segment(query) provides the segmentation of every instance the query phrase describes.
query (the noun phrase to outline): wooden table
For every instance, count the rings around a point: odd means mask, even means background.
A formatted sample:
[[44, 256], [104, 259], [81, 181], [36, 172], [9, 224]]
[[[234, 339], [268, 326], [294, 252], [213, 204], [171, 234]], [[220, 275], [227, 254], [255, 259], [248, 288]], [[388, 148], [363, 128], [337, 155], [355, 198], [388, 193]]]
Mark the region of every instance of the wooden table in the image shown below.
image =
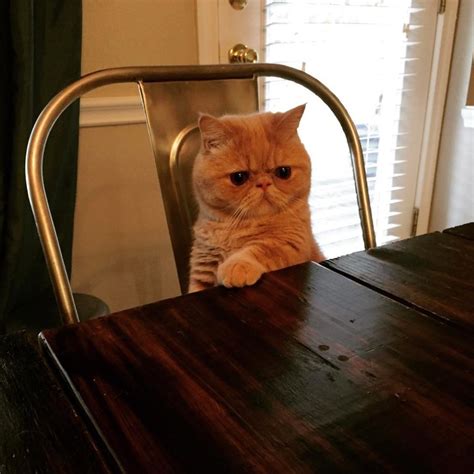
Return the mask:
[[422, 312], [430, 317], [442, 319], [447, 323], [461, 327], [472, 332], [474, 331], [474, 223], [450, 229], [442, 233], [438, 232], [396, 242], [364, 252], [359, 252], [332, 260], [325, 261], [324, 265], [352, 279]]
[[236, 291], [218, 288], [148, 305], [77, 325], [42, 332], [42, 347], [80, 415], [88, 442], [83, 445], [100, 455], [95, 472], [261, 472], [266, 473], [313, 472], [407, 472], [472, 473], [474, 465], [474, 391], [473, 276], [474, 224], [442, 233], [435, 233], [325, 262], [325, 266], [309, 263], [265, 275], [255, 286]]
[[97, 473], [110, 472], [107, 459], [109, 455], [104, 448], [100, 454], [95, 438], [66, 396], [39, 352], [36, 338], [23, 332], [0, 337], [0, 474], [56, 473]]

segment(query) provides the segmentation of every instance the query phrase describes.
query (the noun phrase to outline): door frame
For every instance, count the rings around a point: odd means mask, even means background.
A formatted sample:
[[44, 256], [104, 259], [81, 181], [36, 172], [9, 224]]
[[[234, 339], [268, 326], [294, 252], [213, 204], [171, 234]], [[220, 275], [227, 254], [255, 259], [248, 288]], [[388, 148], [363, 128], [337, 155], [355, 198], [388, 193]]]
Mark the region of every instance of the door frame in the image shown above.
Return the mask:
[[[447, 96], [457, 21], [459, 9], [459, 0], [446, 0], [444, 11], [438, 13], [436, 29], [435, 44], [432, 62], [426, 114], [422, 142], [421, 154], [416, 185], [414, 223], [414, 235], [426, 234], [428, 229], [440, 145], [442, 126]], [[444, 3], [440, 1], [440, 6]]]
[[196, 3], [196, 13], [198, 48], [198, 54], [199, 64], [219, 64], [219, 28], [218, 5], [218, 0], [198, 0]]

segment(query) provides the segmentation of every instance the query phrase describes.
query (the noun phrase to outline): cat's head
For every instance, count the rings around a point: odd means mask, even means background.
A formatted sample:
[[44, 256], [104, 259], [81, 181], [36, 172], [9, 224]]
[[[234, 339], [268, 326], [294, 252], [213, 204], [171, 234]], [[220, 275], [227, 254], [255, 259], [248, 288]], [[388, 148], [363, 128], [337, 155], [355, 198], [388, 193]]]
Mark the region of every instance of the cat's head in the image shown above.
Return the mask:
[[199, 127], [201, 135], [201, 149], [194, 164], [193, 179], [195, 194], [200, 206], [207, 214], [254, 217], [274, 215], [301, 200], [306, 201], [310, 190], [310, 159], [296, 132], [306, 106], [302, 105], [283, 113], [259, 113], [243, 116], [225, 116], [218, 118], [204, 114], [199, 117]]

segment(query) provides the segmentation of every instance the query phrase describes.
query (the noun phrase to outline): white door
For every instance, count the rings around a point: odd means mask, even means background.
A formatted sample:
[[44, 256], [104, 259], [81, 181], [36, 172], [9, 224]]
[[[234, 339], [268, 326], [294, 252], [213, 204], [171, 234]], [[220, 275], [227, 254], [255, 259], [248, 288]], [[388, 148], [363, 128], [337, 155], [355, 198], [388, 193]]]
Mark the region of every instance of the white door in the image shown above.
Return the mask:
[[[347, 108], [358, 128], [365, 156], [367, 175], [378, 244], [411, 236], [415, 209], [423, 204], [422, 212], [428, 215], [438, 140], [437, 122], [441, 123], [441, 112], [434, 118], [437, 108], [441, 110], [445, 99], [441, 91], [448, 75], [439, 64], [440, 57], [448, 64], [458, 1], [448, 1], [449, 12], [440, 11], [439, 0], [251, 0], [245, 1], [211, 0], [198, 3], [198, 27], [202, 62], [214, 62], [206, 45], [217, 44], [213, 58], [224, 64], [228, 61], [227, 52], [237, 43], [244, 43], [260, 52], [260, 61], [285, 64], [305, 71], [319, 79], [337, 95]], [[324, 104], [302, 88], [282, 80], [269, 78], [263, 84], [263, 107], [267, 110], [284, 110], [304, 102], [308, 104], [299, 132], [313, 160], [313, 179], [311, 202], [315, 234], [326, 255], [332, 257], [363, 248], [348, 149], [338, 123]], [[208, 36], [213, 27], [216, 36], [207, 42], [201, 37], [205, 26]], [[209, 11], [213, 11], [211, 28], [199, 18], [200, 14], [209, 20]], [[438, 45], [443, 38], [445, 50]], [[235, 8], [246, 3], [243, 9]]]

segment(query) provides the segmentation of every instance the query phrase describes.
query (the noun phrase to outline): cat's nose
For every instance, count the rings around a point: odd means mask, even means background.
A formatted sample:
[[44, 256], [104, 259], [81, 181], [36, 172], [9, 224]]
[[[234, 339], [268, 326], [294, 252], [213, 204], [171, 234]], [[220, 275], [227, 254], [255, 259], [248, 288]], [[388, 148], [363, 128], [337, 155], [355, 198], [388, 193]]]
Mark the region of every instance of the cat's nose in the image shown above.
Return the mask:
[[261, 188], [262, 188], [264, 192], [272, 183], [270, 179], [266, 177], [262, 178], [259, 178], [256, 183], [256, 187]]

